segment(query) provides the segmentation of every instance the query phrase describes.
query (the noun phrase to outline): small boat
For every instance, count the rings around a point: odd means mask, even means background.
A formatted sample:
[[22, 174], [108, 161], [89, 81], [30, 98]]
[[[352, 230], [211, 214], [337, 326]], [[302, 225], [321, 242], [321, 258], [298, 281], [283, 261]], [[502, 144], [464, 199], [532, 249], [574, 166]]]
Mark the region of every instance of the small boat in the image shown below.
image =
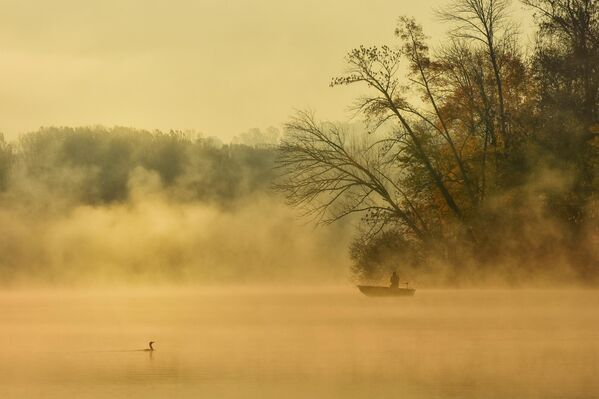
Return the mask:
[[359, 290], [366, 296], [377, 297], [385, 297], [408, 296], [413, 296], [416, 290], [412, 288], [396, 288], [380, 286], [374, 286], [358, 285]]

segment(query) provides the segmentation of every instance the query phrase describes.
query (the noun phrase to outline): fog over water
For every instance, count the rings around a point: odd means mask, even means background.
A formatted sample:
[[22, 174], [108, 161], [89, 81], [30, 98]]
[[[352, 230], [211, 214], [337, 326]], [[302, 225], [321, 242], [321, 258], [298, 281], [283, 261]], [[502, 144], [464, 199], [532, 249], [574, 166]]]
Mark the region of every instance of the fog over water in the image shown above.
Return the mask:
[[[558, 398], [591, 397], [598, 391], [599, 317], [596, 311], [599, 299], [596, 291], [516, 290], [419, 290], [415, 297], [392, 300], [365, 298], [352, 288], [279, 288], [254, 286], [233, 288], [54, 291], [17, 291], [0, 293], [0, 349], [3, 361], [0, 365], [0, 391], [2, 398], [118, 398], [133, 397], [162, 398], [170, 394], [183, 399], [201, 396], [225, 398], [273, 398], [284, 397], [371, 398], [411, 397], [426, 398]], [[149, 340], [156, 341], [154, 353], [140, 351]]]

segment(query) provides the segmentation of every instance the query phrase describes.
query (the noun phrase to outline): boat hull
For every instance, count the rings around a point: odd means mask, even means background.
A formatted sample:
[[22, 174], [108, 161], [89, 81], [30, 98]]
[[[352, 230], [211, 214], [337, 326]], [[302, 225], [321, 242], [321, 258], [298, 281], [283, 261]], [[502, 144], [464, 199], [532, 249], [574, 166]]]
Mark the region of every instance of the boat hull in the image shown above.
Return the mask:
[[375, 297], [388, 297], [409, 296], [413, 296], [415, 293], [415, 289], [409, 288], [396, 288], [377, 286], [372, 286], [358, 285], [359, 290], [366, 296]]

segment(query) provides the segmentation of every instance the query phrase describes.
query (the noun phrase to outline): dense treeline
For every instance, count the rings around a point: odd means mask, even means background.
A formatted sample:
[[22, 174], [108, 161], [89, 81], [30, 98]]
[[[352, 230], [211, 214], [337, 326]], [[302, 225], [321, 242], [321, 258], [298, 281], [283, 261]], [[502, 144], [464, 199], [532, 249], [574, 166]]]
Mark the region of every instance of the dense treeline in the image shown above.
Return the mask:
[[0, 200], [6, 203], [35, 204], [49, 206], [54, 203], [96, 205], [124, 202], [130, 199], [133, 190], [140, 186], [157, 190], [169, 200], [211, 202], [225, 207], [256, 192], [267, 190], [272, 180], [275, 149], [260, 142], [260, 131], [253, 131], [253, 142], [236, 140], [244, 144], [223, 144], [212, 138], [197, 138], [181, 132], [153, 132], [121, 127], [109, 128], [99, 127], [59, 128], [53, 127], [22, 135], [17, 142], [10, 144], [0, 137]]
[[449, 265], [447, 279], [499, 274], [513, 281], [536, 275], [550, 275], [590, 281], [599, 276], [598, 226], [599, 160], [599, 7], [596, 0], [523, 0], [535, 13], [538, 34], [532, 56], [524, 57], [507, 0], [455, 0], [438, 14], [448, 25], [451, 35], [438, 49], [430, 50], [420, 24], [410, 18], [400, 17], [396, 30], [397, 46], [355, 48], [347, 55], [348, 74], [332, 80], [332, 86], [361, 84], [369, 91], [356, 102], [356, 110], [364, 116], [369, 132], [354, 132], [334, 124], [318, 122], [311, 113], [301, 113], [289, 123], [278, 163], [284, 175], [278, 187], [286, 193], [291, 204], [304, 206], [323, 222], [332, 222], [351, 214], [362, 215], [361, 233], [351, 248], [356, 276], [363, 279], [376, 279], [397, 267], [419, 273], [437, 262]]

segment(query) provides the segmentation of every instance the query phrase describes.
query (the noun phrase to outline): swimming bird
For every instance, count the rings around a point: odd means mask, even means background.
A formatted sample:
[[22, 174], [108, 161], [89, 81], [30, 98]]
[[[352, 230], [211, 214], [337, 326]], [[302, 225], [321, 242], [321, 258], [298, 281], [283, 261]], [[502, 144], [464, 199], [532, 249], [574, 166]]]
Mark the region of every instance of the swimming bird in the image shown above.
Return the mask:
[[149, 347], [148, 349], [144, 349], [144, 351], [154, 351], [153, 344], [155, 343], [154, 341], [150, 341], [149, 343]]

